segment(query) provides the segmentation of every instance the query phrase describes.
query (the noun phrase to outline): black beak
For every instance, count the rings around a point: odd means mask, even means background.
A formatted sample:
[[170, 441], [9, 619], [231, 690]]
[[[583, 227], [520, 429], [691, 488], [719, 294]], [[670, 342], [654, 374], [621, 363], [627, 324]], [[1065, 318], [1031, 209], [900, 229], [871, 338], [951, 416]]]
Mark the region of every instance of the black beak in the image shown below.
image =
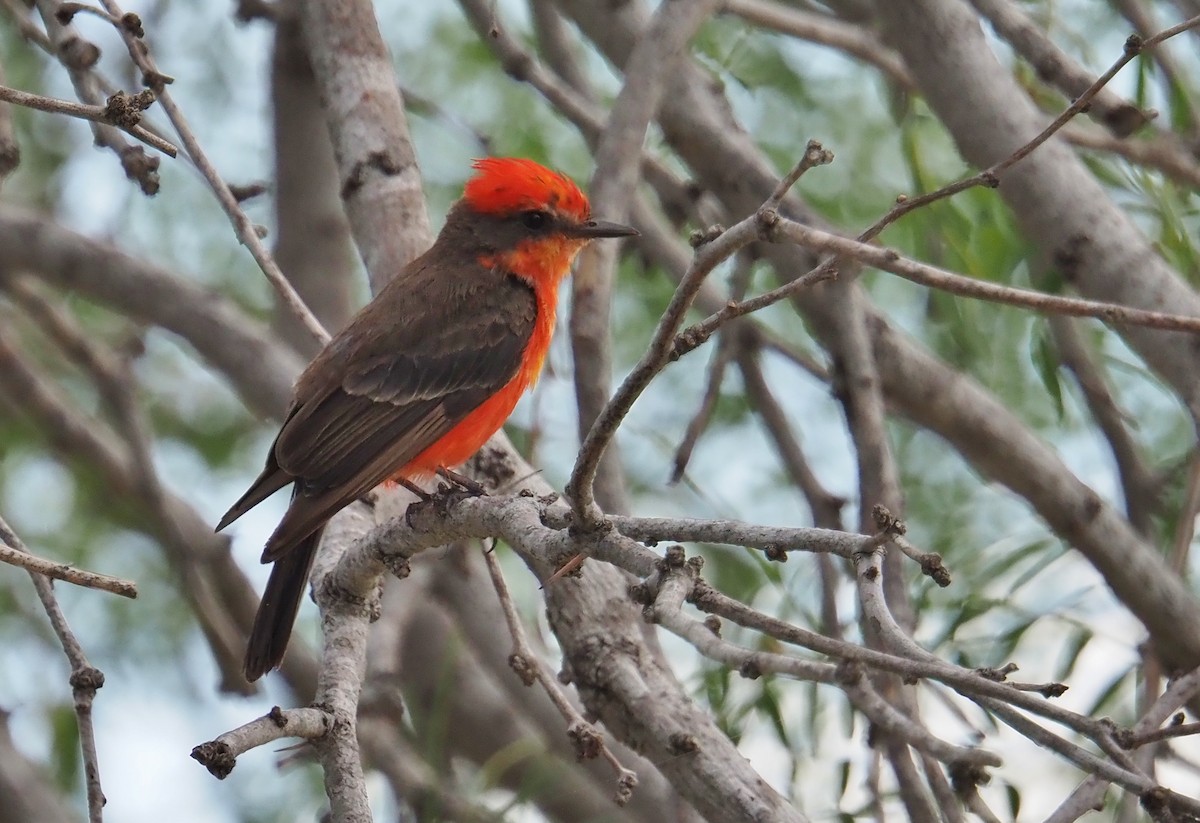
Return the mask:
[[637, 230], [631, 227], [611, 222], [591, 220], [575, 225], [569, 230], [570, 234], [576, 237], [590, 239], [635, 236], [640, 234]]

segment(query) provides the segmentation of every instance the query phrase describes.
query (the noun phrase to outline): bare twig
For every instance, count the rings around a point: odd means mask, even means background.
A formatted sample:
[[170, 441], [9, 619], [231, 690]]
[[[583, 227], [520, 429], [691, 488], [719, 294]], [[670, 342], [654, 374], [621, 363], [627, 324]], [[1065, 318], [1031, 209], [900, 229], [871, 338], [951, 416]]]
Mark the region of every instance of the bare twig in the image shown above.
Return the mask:
[[[34, 369], [0, 330], [0, 383], [5, 395], [22, 397], [18, 411], [42, 426], [55, 450], [75, 461], [82, 459], [94, 466], [105, 479], [111, 492], [124, 493], [144, 504], [148, 517], [137, 527], [158, 540], [182, 579], [180, 589], [188, 598], [225, 677], [224, 686], [231, 691], [244, 693], [251, 688], [240, 674], [242, 642], [247, 625], [239, 625], [235, 615], [250, 623], [252, 591], [227, 550], [227, 539], [213, 533], [210, 525], [189, 504], [158, 485], [146, 443], [121, 441], [109, 425], [98, 419], [84, 416]], [[140, 430], [134, 418], [127, 416], [127, 384], [109, 372], [88, 370], [109, 405], [115, 402], [117, 424], [127, 437]], [[86, 369], [86, 354], [67, 345], [63, 349]]]
[[137, 598], [137, 587], [135, 582], [103, 574], [80, 569], [70, 565], [45, 559], [21, 550], [0, 540], [0, 562], [23, 568], [32, 573], [59, 580], [79, 586], [108, 592], [132, 599]]
[[722, 12], [740, 17], [750, 23], [804, 40], [834, 48], [880, 70], [893, 82], [905, 89], [915, 88], [915, 84], [901, 57], [883, 43], [872, 33], [863, 27], [844, 22], [830, 16], [806, 12], [786, 5], [768, 0], [725, 0], [721, 5]]
[[1068, 124], [1060, 134], [1063, 139], [1076, 147], [1113, 154], [1130, 162], [1155, 169], [1184, 186], [1200, 189], [1200, 167], [1195, 158], [1175, 135], [1165, 132], [1150, 138], [1116, 138], [1095, 128], [1086, 128], [1079, 124]]
[[513, 642], [513, 651], [508, 664], [527, 687], [538, 682], [568, 725], [567, 734], [574, 743], [579, 760], [603, 756], [616, 774], [615, 802], [622, 807], [627, 804], [638, 781], [636, 773], [624, 767], [605, 743], [603, 734], [579, 712], [563, 692], [554, 676], [529, 642], [510, 595], [493, 547], [484, 551], [484, 560], [503, 611]]
[[141, 141], [172, 157], [177, 156], [178, 150], [174, 145], [140, 126], [140, 112], [151, 105], [155, 98], [151, 92], [145, 91], [132, 96], [119, 93], [109, 98], [109, 102], [104, 106], [87, 105], [25, 92], [0, 85], [0, 100], [45, 112], [62, 114], [94, 122], [115, 126]]
[[285, 738], [318, 739], [327, 733], [333, 721], [329, 713], [318, 708], [281, 709], [277, 705], [266, 715], [194, 747], [190, 756], [206, 768], [215, 777], [222, 780], [229, 775], [235, 766], [237, 757], [254, 748]]
[[[204, 152], [181, 110], [166, 87], [172, 79], [159, 71], [144, 41], [129, 25], [117, 25], [117, 29], [125, 43], [135, 65], [142, 71], [144, 80], [157, 99], [173, 125], [192, 161], [209, 185], [232, 224], [238, 238], [249, 251], [281, 299], [317, 342], [323, 344], [329, 340], [329, 334], [308, 308], [282, 272], [262, 240], [253, 222], [243, 210], [237, 199]], [[103, 5], [114, 20], [123, 21], [126, 15], [113, 0], [102, 0]]]
[[[675, 335], [704, 280], [711, 271], [758, 236], [758, 219], [753, 215], [712, 239], [701, 243], [689, 270], [680, 282], [656, 328], [646, 352], [594, 422], [579, 453], [565, 490], [582, 525], [594, 526], [601, 520], [593, 499], [592, 486], [601, 457], [629, 409], [653, 379], [672, 358]], [[816, 141], [810, 141], [802, 159], [770, 197], [781, 198], [805, 170], [833, 159]]]
[[[0, 102], [0, 184], [20, 165], [20, 147], [17, 142], [13, 123], [11, 106]], [[4, 68], [0, 65], [0, 86], [5, 82]]]
[[[733, 360], [735, 351], [747, 344], [737, 339], [736, 327], [720, 335], [708, 367], [704, 391], [699, 405], [689, 422], [675, 454], [670, 482], [675, 483], [681, 479], [697, 443], [707, 427], [715, 410], [728, 365]], [[732, 300], [741, 300], [747, 291], [753, 270], [753, 262], [743, 254], [738, 259], [731, 281], [730, 296]]]
[[[39, 598], [71, 666], [70, 684], [72, 688], [79, 739], [84, 767], [89, 823], [102, 823], [105, 799], [100, 779], [99, 760], [96, 747], [92, 708], [97, 690], [104, 685], [104, 673], [91, 665], [61, 610], [49, 578], [30, 570], [30, 575]], [[0, 517], [0, 541], [19, 552], [28, 553], [27, 548], [4, 520]]]
[[1129, 421], [1109, 387], [1103, 371], [1090, 353], [1074, 320], [1057, 315], [1050, 315], [1049, 328], [1062, 363], [1074, 376], [1092, 416], [1107, 442], [1117, 465], [1124, 495], [1126, 512], [1131, 522], [1141, 533], [1149, 535], [1153, 529], [1152, 518], [1158, 506], [1159, 483], [1142, 455], [1141, 450], [1130, 429]]
[[[639, 157], [649, 125], [660, 105], [669, 78], [694, 33], [713, 12], [715, 0], [659, 5], [624, 67], [625, 80], [596, 146], [596, 169], [589, 188], [594, 210], [607, 219], [625, 221], [641, 175]], [[575, 369], [574, 375], [581, 439], [588, 439], [590, 429], [604, 411], [611, 392], [611, 309], [619, 245], [605, 242], [585, 248], [572, 283], [572, 308], [569, 325]], [[589, 510], [597, 487], [601, 506], [613, 512], [629, 509], [616, 452], [606, 458], [602, 447], [585, 483], [571, 487], [571, 498], [578, 498], [579, 511]]]
[[[1096, 318], [1111, 324], [1137, 326], [1172, 331], [1200, 333], [1200, 318], [1139, 309], [1118, 304], [1059, 296], [977, 280], [904, 258], [894, 250], [867, 244], [826, 232], [780, 217], [769, 231], [778, 239], [785, 239], [819, 252], [854, 259], [862, 263], [898, 275], [916, 283], [963, 296], [1031, 309], [1042, 313]], [[744, 314], [743, 305], [751, 304], [750, 310], [755, 310], [787, 296], [798, 288], [795, 281], [730, 309], [726, 319]], [[709, 332], [709, 320], [699, 328]]]
[[[1168, 99], [1182, 98], [1183, 104], [1176, 107], [1171, 122], [1185, 122], [1187, 131], [1194, 133], [1197, 127], [1196, 107], [1198, 102], [1190, 86], [1190, 72], [1178, 64], [1168, 49], [1154, 49], [1151, 58], [1158, 67], [1169, 88], [1165, 92]], [[1124, 18], [1130, 22], [1140, 37], [1152, 37], [1160, 27], [1151, 9], [1140, 0], [1117, 0], [1114, 4]]]
[[873, 239], [886, 227], [912, 211], [971, 188], [981, 186], [992, 188], [998, 186], [1002, 174], [1025, 158], [1062, 129], [1068, 122], [1085, 109], [1120, 70], [1141, 53], [1185, 31], [1200, 26], [1200, 15], [1144, 39], [1132, 34], [1126, 41], [1122, 55], [1049, 124], [1040, 132], [1005, 158], [978, 173], [921, 196], [901, 199], [895, 207], [859, 235], [859, 240], [866, 241]]
[[[58, 60], [66, 68], [79, 100], [90, 105], [102, 105], [106, 97], [115, 93], [116, 89], [102, 77], [96, 68], [100, 55], [99, 48], [81, 36], [72, 25], [58, 21], [59, 0], [34, 0], [45, 25], [47, 34], [40, 37], [27, 38]], [[110, 149], [116, 154], [127, 177], [136, 182], [145, 196], [154, 196], [160, 189], [159, 171], [160, 157], [146, 152], [143, 146], [128, 142], [118, 127], [92, 122], [92, 132], [96, 145]]]
[[[1060, 49], [1047, 35], [1045, 30], [1024, 13], [1020, 5], [1009, 0], [971, 0], [972, 5], [989, 20], [999, 35], [1009, 42], [1034, 68], [1042, 79], [1059, 89], [1067, 97], [1074, 98], [1088, 89], [1094, 79], [1090, 73]], [[1126, 137], [1153, 118], [1154, 112], [1144, 112], [1134, 105], [1122, 99], [1110, 89], [1098, 89], [1086, 111], [1119, 137]]]

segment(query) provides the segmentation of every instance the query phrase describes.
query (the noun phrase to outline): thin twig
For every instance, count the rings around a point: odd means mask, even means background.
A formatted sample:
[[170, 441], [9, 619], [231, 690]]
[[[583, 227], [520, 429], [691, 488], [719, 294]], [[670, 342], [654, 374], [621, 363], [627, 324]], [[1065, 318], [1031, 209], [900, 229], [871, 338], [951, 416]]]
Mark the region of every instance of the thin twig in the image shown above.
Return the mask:
[[1108, 444], [1116, 463], [1124, 495], [1126, 512], [1130, 521], [1143, 535], [1153, 534], [1153, 517], [1159, 505], [1159, 482], [1148, 465], [1130, 428], [1128, 415], [1121, 409], [1108, 384], [1104, 372], [1085, 343], [1076, 322], [1066, 317], [1051, 315], [1048, 325], [1062, 365], [1073, 375], [1093, 418]]
[[[662, 368], [671, 361], [675, 335], [704, 280], [713, 269], [759, 236], [758, 216], [751, 216], [712, 239], [703, 238], [692, 263], [677, 287], [656, 328], [646, 352], [600, 413], [585, 439], [565, 489], [581, 526], [596, 526], [602, 519], [593, 499], [592, 485], [602, 456], [621, 422], [636, 400]], [[768, 202], [777, 202], [808, 168], [832, 161], [832, 156], [817, 141], [810, 141], [801, 160], [796, 167], [778, 186]]]
[[763, 0], [724, 0], [721, 8], [724, 13], [735, 15], [755, 25], [797, 38], [836, 49], [881, 71], [896, 84], [905, 89], [915, 89], [916, 85], [903, 60], [895, 51], [887, 47], [866, 27], [842, 21], [833, 16], [804, 12], [784, 4]]
[[17, 548], [0, 539], [0, 562], [23, 568], [32, 573], [59, 580], [78, 586], [100, 590], [135, 600], [138, 594], [136, 583], [132, 581], [82, 569], [66, 564], [45, 559]]
[[[856, 260], [866, 265], [895, 274], [915, 283], [962, 296], [1031, 309], [1040, 313], [1096, 318], [1111, 324], [1137, 326], [1179, 332], [1200, 333], [1200, 318], [1134, 308], [1118, 304], [1054, 295], [977, 280], [905, 258], [893, 249], [868, 244], [819, 230], [778, 216], [768, 231], [777, 239], [784, 239], [819, 252]], [[796, 290], [796, 280], [772, 291], [730, 307], [723, 321], [777, 302]], [[697, 326], [709, 334], [721, 323], [707, 320]]]
[[1191, 544], [1195, 534], [1195, 522], [1200, 509], [1200, 448], [1194, 447], [1194, 451], [1189, 461], [1185, 491], [1178, 515], [1175, 520], [1177, 525], [1173, 536], [1170, 559], [1171, 567], [1177, 574], [1186, 579]]
[[238, 756], [254, 748], [285, 738], [317, 739], [325, 735], [334, 721], [329, 713], [319, 708], [303, 708], [285, 709], [275, 706], [265, 715], [193, 748], [190, 756], [206, 768], [215, 777], [223, 779], [230, 774], [234, 767]]
[[492, 549], [484, 550], [484, 559], [494, 588], [498, 596], [513, 643], [513, 652], [509, 658], [509, 665], [527, 687], [535, 682], [539, 684], [568, 724], [567, 735], [573, 741], [579, 760], [603, 756], [613, 769], [617, 779], [617, 786], [614, 798], [618, 805], [625, 806], [638, 782], [636, 773], [624, 767], [605, 743], [603, 734], [581, 714], [565, 695], [547, 666], [530, 644], [510, 594], [493, 545]]
[[1001, 175], [1026, 157], [1052, 137], [1077, 115], [1086, 109], [1096, 95], [1105, 88], [1117, 73], [1141, 53], [1176, 35], [1200, 25], [1200, 16], [1196, 16], [1145, 39], [1133, 34], [1127, 39], [1122, 55], [1047, 126], [1030, 140], [1002, 160], [976, 174], [950, 184], [930, 193], [916, 197], [904, 198], [891, 210], [859, 235], [858, 239], [865, 242], [874, 238], [885, 228], [910, 212], [968, 189], [981, 186], [992, 188], [998, 187]]
[[[1088, 89], [1093, 81], [1091, 73], [1056, 45], [1045, 29], [1025, 14], [1020, 5], [1009, 0], [970, 0], [977, 10], [989, 20], [999, 36], [1003, 38], [1032, 65], [1041, 79], [1072, 99]], [[1154, 112], [1145, 112], [1107, 88], [1097, 91], [1087, 109], [1088, 114], [1121, 137], [1128, 136], [1153, 118]]]
[[[742, 341], [736, 341], [736, 327], [725, 331], [719, 338], [708, 367], [704, 391], [699, 405], [686, 427], [684, 435], [675, 453], [670, 483], [677, 483], [683, 476], [695, 447], [709, 424], [716, 407], [729, 363], [733, 360], [736, 348], [735, 343], [742, 346]], [[736, 267], [731, 279], [730, 298], [737, 301], [745, 297], [753, 271], [753, 261], [743, 254], [738, 258]]]
[[[249, 251], [283, 302], [318, 343], [324, 345], [331, 337], [283, 273], [262, 240], [253, 222], [243, 210], [237, 199], [204, 152], [181, 110], [166, 87], [171, 78], [159, 71], [144, 41], [125, 25], [118, 25], [117, 30], [126, 44], [131, 58], [139, 69], [174, 127], [190, 158], [207, 182], [233, 225], [237, 237]], [[123, 20], [126, 16], [113, 0], [102, 0], [104, 7], [114, 19]]]
[[[105, 799], [100, 779], [99, 760], [96, 747], [92, 708], [97, 690], [104, 685], [104, 675], [100, 670], [90, 665], [81, 645], [69, 626], [55, 595], [50, 579], [30, 570], [30, 576], [38, 596], [71, 666], [70, 684], [72, 688], [79, 740], [84, 767], [89, 823], [102, 823]], [[28, 553], [27, 547], [0, 516], [0, 541], [19, 552]]]
[[1178, 137], [1172, 133], [1164, 132], [1151, 138], [1117, 138], [1095, 128], [1088, 128], [1080, 124], [1070, 124], [1062, 130], [1059, 137], [1076, 147], [1113, 154], [1131, 163], [1139, 164], [1159, 171], [1182, 185], [1193, 188], [1200, 188], [1200, 167], [1195, 158], [1182, 144]]
[[140, 95], [113, 95], [106, 106], [94, 106], [43, 96], [0, 85], [0, 100], [10, 103], [46, 112], [66, 115], [89, 121], [117, 127], [146, 144], [172, 157], [176, 157], [179, 151], [174, 145], [139, 125], [141, 111], [148, 107], [155, 97], [149, 92], [144, 92]]

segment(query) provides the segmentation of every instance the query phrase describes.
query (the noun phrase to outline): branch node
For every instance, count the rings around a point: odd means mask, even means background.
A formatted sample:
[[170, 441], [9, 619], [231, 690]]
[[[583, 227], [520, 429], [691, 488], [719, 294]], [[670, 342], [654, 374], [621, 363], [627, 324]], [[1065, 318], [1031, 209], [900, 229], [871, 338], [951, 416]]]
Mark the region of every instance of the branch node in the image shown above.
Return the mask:
[[965, 761], [959, 760], [948, 764], [948, 769], [955, 792], [962, 798], [973, 794], [979, 785], [987, 785], [990, 781], [990, 776], [984, 767]]
[[697, 739], [692, 735], [681, 732], [677, 732], [670, 735], [668, 742], [669, 751], [674, 755], [681, 755], [694, 753], [698, 751], [700, 747]]
[[1004, 682], [1008, 675], [1019, 670], [1018, 664], [1010, 662], [999, 668], [987, 667], [981, 667], [974, 669], [975, 673], [984, 678], [996, 682]]
[[693, 231], [689, 237], [689, 244], [693, 249], [697, 249], [715, 240], [723, 234], [727, 229], [721, 224], [714, 224], [705, 229]]
[[287, 718], [280, 706], [276, 705], [271, 709], [266, 716], [275, 726], [281, 729], [286, 727], [288, 722]]
[[584, 722], [577, 722], [568, 727], [567, 734], [574, 744], [577, 760], [581, 761], [594, 759], [600, 755], [604, 748], [603, 736], [591, 724]]
[[534, 665], [522, 654], [515, 652], [509, 656], [507, 663], [526, 687], [532, 687], [536, 681], [537, 677]]
[[939, 587], [946, 588], [953, 582], [949, 571], [944, 564], [943, 559], [939, 554], [931, 552], [920, 555], [918, 559], [922, 573], [931, 578]]
[[838, 683], [845, 686], [852, 686], [858, 683], [864, 674], [861, 665], [854, 661], [843, 659], [837, 665], [835, 671], [835, 678]]
[[872, 509], [872, 519], [879, 531], [890, 537], [904, 535], [907, 529], [903, 520], [895, 516], [884, 506], [877, 503]]
[[152, 92], [149, 102], [145, 102], [144, 98], [140, 94], [132, 96], [123, 91], [117, 91], [107, 99], [103, 115], [106, 122], [124, 129], [130, 129], [139, 124], [141, 120], [141, 113], [154, 100]]
[[255, 181], [245, 184], [230, 184], [229, 187], [230, 192], [238, 203], [242, 203], [270, 191], [270, 187], [268, 183], [264, 181]]
[[101, 51], [96, 45], [78, 36], [73, 36], [65, 39], [59, 44], [57, 52], [64, 65], [71, 70], [84, 71], [93, 68], [100, 59]]
[[767, 560], [780, 563], [786, 563], [788, 559], [788, 555], [786, 550], [783, 546], [773, 543], [764, 547], [763, 552]]
[[1066, 685], [1061, 683], [1047, 683], [1035, 690], [1044, 697], [1048, 699], [1056, 698], [1061, 696], [1070, 688]]
[[668, 547], [660, 564], [660, 569], [665, 572], [670, 570], [683, 568], [686, 560], [686, 553], [684, 547], [678, 544], [675, 544]]
[[395, 578], [403, 580], [411, 574], [411, 565], [408, 558], [397, 554], [386, 552], [381, 558], [384, 565]]
[[142, 79], [143, 85], [157, 93], [161, 93], [165, 86], [174, 83], [175, 78], [171, 76], [156, 70], [152, 70], [143, 72]]
[[102, 671], [94, 667], [88, 666], [73, 671], [69, 679], [69, 684], [75, 691], [95, 691], [104, 686], [105, 677]]
[[160, 188], [160, 179], [158, 173], [160, 159], [156, 156], [148, 154], [141, 145], [129, 144], [119, 152], [122, 168], [128, 179], [136, 181], [143, 194], [150, 196], [157, 194]]
[[209, 741], [193, 748], [190, 755], [195, 760], [205, 767], [213, 776], [220, 780], [225, 779], [232, 771], [236, 764], [236, 758], [227, 744], [216, 741]]
[[614, 802], [619, 806], [623, 807], [628, 803], [632, 796], [634, 788], [636, 788], [638, 784], [637, 774], [629, 769], [621, 768], [618, 775], [617, 782], [617, 789], [614, 798]]
[[756, 680], [762, 677], [762, 671], [759, 665], [752, 659], [748, 659], [739, 666], [738, 672], [741, 677], [751, 680]]
[[64, 26], [70, 25], [75, 15], [84, 10], [81, 3], [73, 2], [66, 2], [59, 5], [54, 13], [54, 17], [57, 22]]
[[780, 222], [781, 217], [777, 209], [770, 207], [765, 207], [759, 209], [755, 216], [759, 233], [764, 240], [773, 241], [775, 236], [775, 231]]
[[133, 36], [139, 39], [144, 38], [145, 32], [140, 16], [133, 12], [127, 12], [121, 17], [120, 22], [122, 28]]
[[1163, 786], [1155, 786], [1140, 795], [1139, 802], [1142, 807], [1153, 820], [1173, 819], [1164, 817], [1169, 811], [1169, 793]]
[[639, 605], [644, 606], [652, 605], [653, 597], [649, 587], [643, 581], [629, 585], [627, 592], [630, 600]]
[[703, 622], [704, 626], [716, 637], [721, 637], [722, 625], [720, 618], [715, 615], [711, 615], [706, 616]]

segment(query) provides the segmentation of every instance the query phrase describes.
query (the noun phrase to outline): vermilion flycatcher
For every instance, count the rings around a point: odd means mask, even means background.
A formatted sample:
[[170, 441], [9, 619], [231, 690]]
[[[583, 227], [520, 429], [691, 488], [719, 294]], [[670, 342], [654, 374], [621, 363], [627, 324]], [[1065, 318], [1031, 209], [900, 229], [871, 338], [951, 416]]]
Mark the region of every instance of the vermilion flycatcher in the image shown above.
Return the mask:
[[261, 561], [274, 563], [248, 644], [243, 670], [251, 682], [281, 663], [323, 528], [334, 514], [387, 479], [420, 479], [464, 463], [504, 424], [523, 392], [536, 381], [544, 362], [555, 323], [558, 287], [577, 253], [591, 240], [638, 234], [632, 227], [592, 220], [588, 200], [569, 178], [526, 159], [492, 158], [475, 161], [476, 170], [431, 249], [407, 266], [326, 345], [297, 380], [292, 404], [259, 478], [219, 521], [219, 531], [283, 486], [293, 484], [291, 505], [265, 546]]

